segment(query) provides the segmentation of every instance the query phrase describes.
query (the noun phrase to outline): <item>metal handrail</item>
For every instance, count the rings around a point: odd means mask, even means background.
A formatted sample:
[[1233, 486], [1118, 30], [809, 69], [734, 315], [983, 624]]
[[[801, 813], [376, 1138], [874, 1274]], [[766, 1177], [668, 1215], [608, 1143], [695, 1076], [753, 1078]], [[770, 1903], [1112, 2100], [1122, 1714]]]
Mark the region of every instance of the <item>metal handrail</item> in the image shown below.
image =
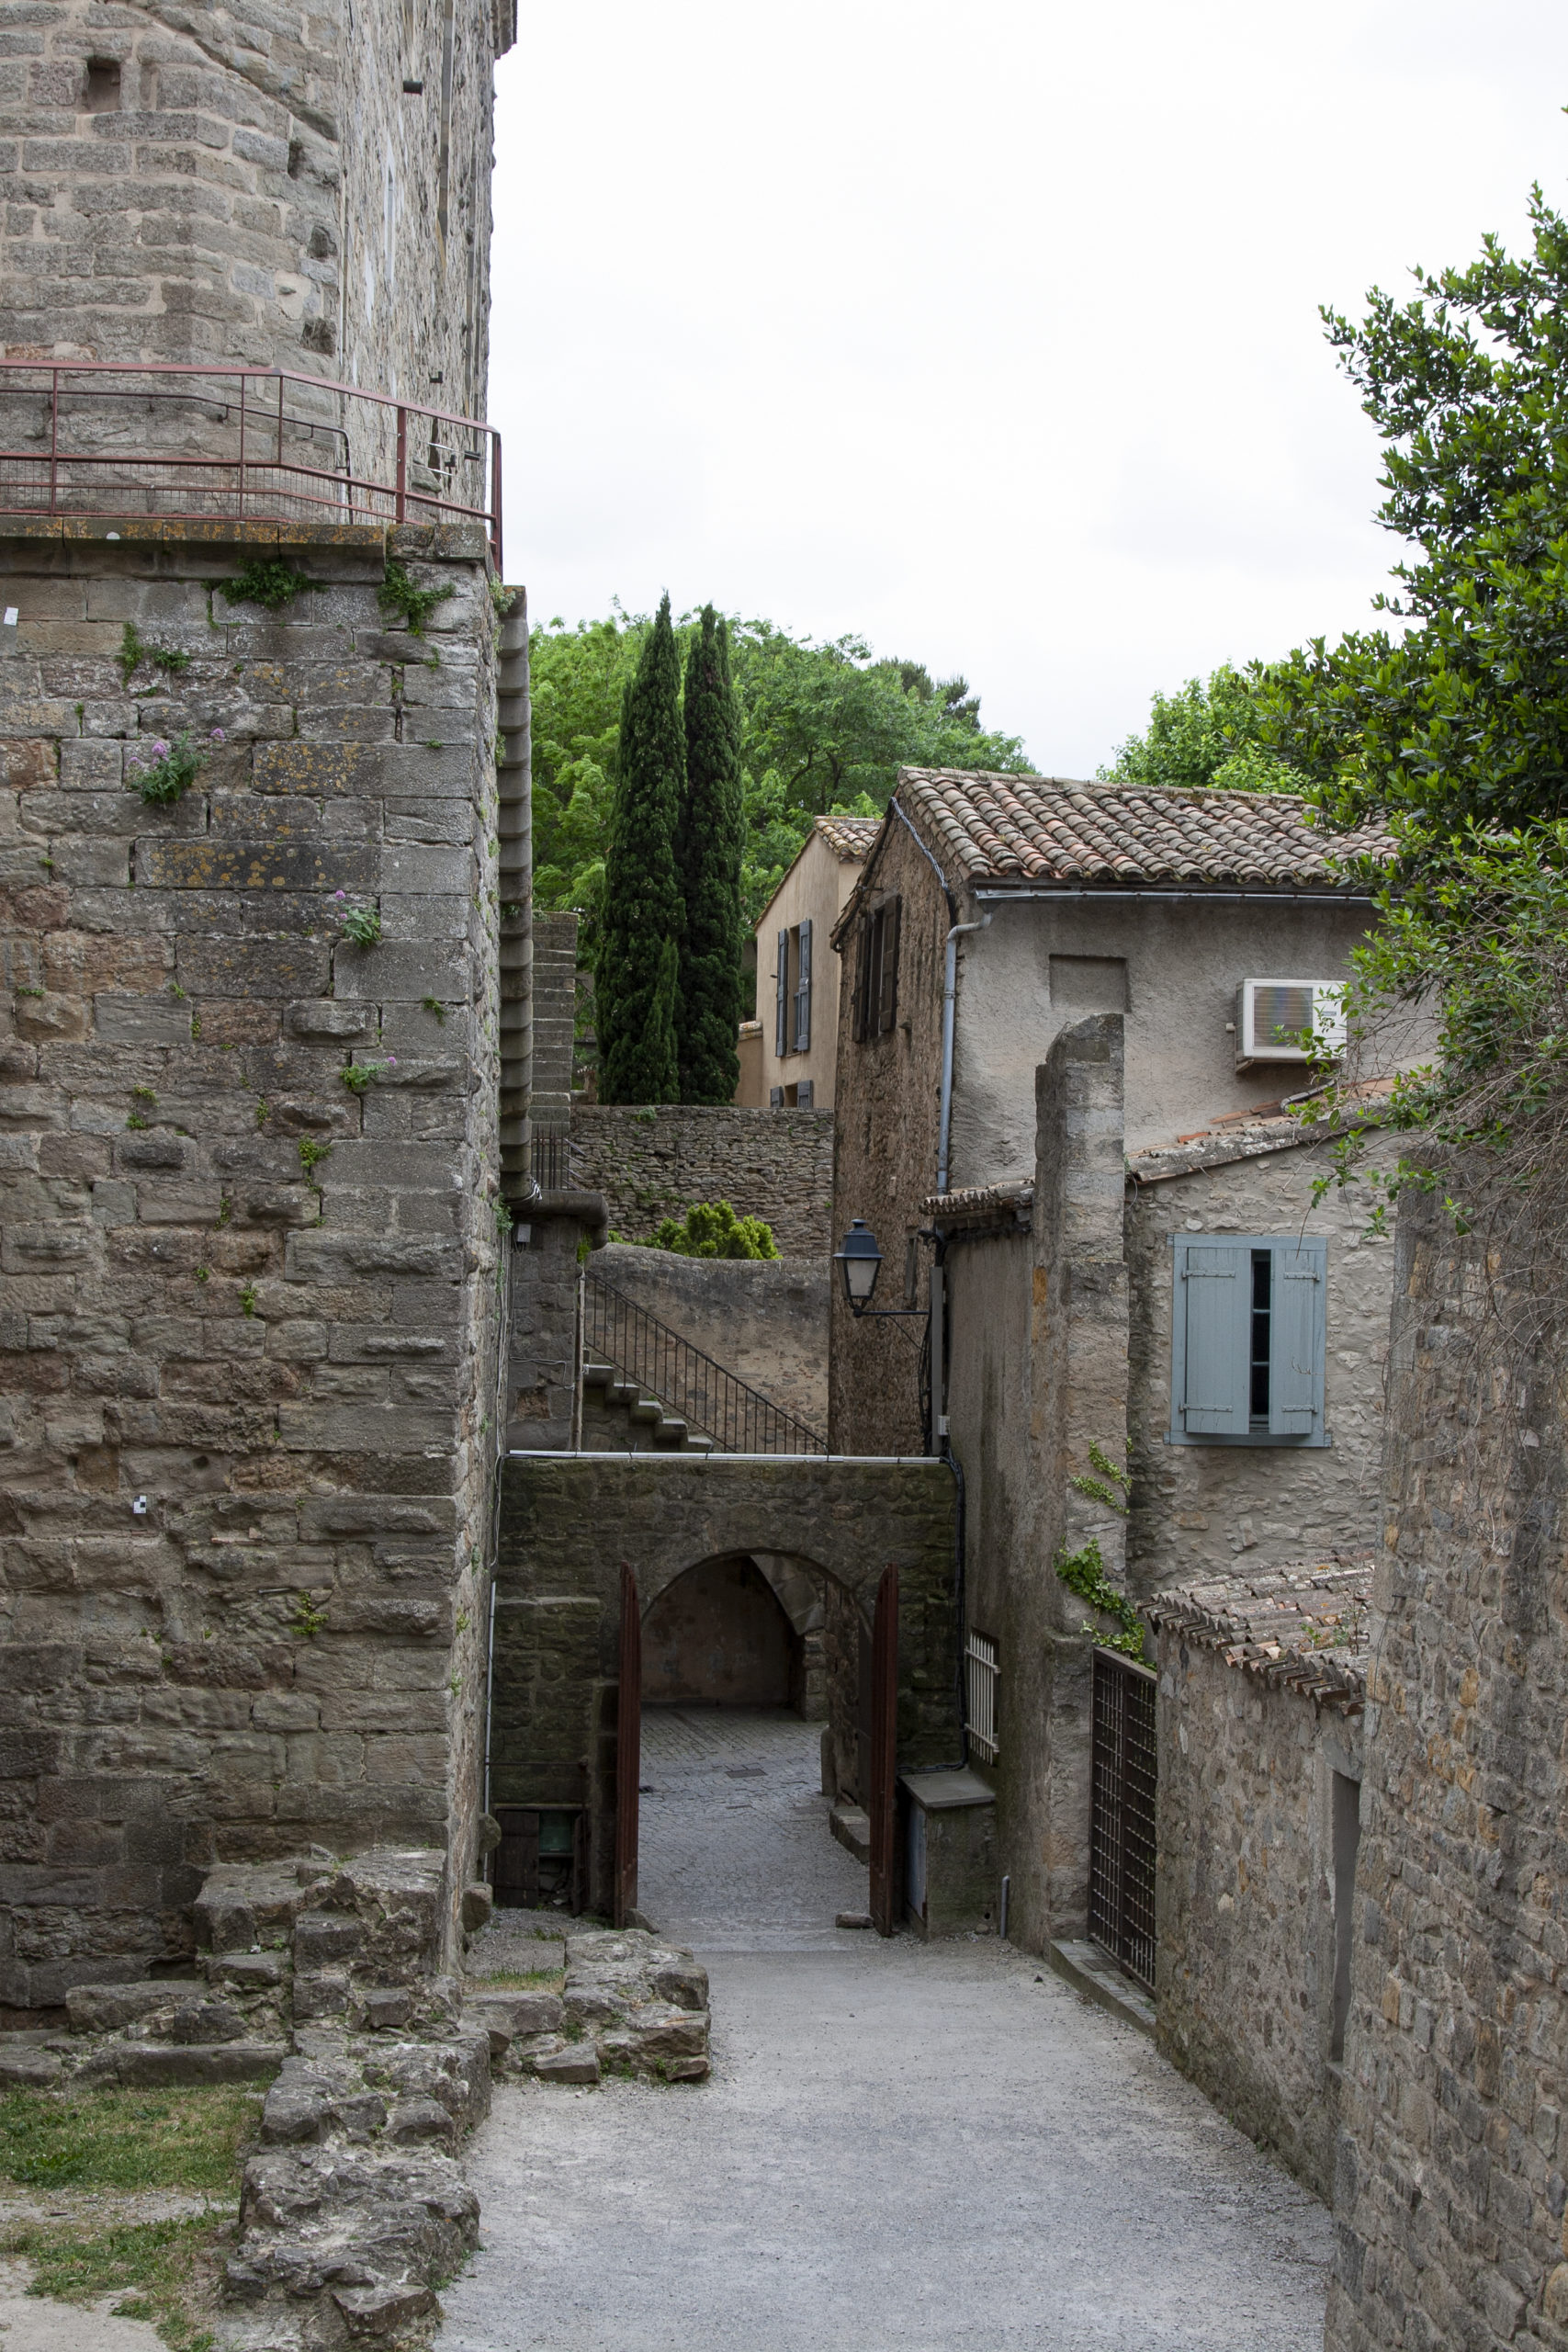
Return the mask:
[[584, 1272], [584, 1354], [590, 1351], [651, 1391], [688, 1422], [710, 1436], [721, 1451], [741, 1453], [827, 1454], [829, 1447], [822, 1437], [596, 1275]]
[[[0, 399], [46, 401], [47, 415], [22, 448], [0, 427], [0, 514], [106, 520], [194, 515], [276, 522], [307, 519], [400, 524], [412, 518], [479, 522], [485, 527], [498, 571], [502, 565], [502, 467], [500, 433], [480, 420], [318, 377], [280, 368], [208, 363], [0, 361]], [[229, 436], [220, 447], [164, 449], [137, 423], [179, 404], [208, 413], [198, 420], [207, 433]], [[84, 423], [102, 428], [107, 406], [125, 402], [130, 432], [113, 448], [85, 443]], [[355, 467], [349, 442], [356, 425], [362, 441], [391, 428], [392, 462]], [[343, 443], [342, 464], [310, 464], [288, 445], [320, 435]], [[288, 407], [286, 386], [343, 404], [341, 421]], [[458, 469], [482, 467], [480, 482], [458, 488]]]

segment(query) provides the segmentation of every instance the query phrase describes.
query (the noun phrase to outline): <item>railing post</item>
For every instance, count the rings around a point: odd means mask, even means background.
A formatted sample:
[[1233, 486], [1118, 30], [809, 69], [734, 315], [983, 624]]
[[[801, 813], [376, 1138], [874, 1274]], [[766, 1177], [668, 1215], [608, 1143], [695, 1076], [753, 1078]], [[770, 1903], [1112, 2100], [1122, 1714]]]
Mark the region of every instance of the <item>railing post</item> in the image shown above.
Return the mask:
[[239, 463], [238, 468], [238, 513], [243, 519], [245, 491], [245, 475], [246, 455], [245, 447], [247, 377], [242, 369], [240, 380]]
[[406, 495], [406, 435], [407, 420], [406, 410], [400, 404], [397, 411], [395, 486], [395, 520], [400, 526], [405, 521]]
[[51, 484], [50, 514], [57, 513], [59, 369], [51, 371]]

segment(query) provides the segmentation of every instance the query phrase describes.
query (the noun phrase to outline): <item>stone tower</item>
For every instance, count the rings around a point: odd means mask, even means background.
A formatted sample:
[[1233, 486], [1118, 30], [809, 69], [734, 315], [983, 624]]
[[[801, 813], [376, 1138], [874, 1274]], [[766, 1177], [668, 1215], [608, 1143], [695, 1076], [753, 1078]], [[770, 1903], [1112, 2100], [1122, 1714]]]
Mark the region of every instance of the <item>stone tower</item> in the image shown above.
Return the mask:
[[36, 0], [6, 29], [0, 66], [5, 270], [0, 288], [0, 2024], [50, 2017], [69, 1987], [167, 1965], [190, 1949], [192, 1902], [209, 1864], [400, 1840], [447, 1849], [447, 1920], [470, 1866], [482, 1775], [486, 1615], [506, 1261], [500, 1131], [502, 1056], [510, 1056], [508, 1160], [526, 1166], [526, 641], [521, 603], [500, 589], [499, 460], [484, 416], [492, 60], [512, 40], [512, 0], [283, 0], [255, 10], [169, 0]]

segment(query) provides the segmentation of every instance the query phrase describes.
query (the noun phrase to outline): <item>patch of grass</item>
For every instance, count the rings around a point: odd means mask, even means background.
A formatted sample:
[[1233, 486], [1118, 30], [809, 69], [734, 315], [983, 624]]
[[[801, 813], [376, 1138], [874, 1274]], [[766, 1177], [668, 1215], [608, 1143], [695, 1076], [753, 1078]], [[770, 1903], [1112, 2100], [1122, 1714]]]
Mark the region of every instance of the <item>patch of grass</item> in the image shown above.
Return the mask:
[[544, 1969], [525, 1971], [502, 1969], [486, 1973], [476, 1981], [498, 1989], [547, 1990], [558, 1994], [564, 1989], [565, 1969]]
[[28, 2294], [85, 2305], [117, 2294], [116, 2315], [150, 2321], [172, 2352], [209, 2352], [217, 2338], [194, 2312], [196, 2265], [214, 2233], [211, 2221], [199, 2218], [71, 2230], [54, 2222], [23, 2226], [0, 2235], [0, 2251], [25, 2258], [34, 2266]]
[[14, 2089], [0, 2096], [0, 2177], [31, 2187], [77, 2187], [122, 2190], [172, 2189], [225, 2199], [237, 2195], [239, 2149], [255, 2132], [262, 2099], [249, 2088], [220, 2086], [166, 2090], [109, 2088], [68, 2093]]

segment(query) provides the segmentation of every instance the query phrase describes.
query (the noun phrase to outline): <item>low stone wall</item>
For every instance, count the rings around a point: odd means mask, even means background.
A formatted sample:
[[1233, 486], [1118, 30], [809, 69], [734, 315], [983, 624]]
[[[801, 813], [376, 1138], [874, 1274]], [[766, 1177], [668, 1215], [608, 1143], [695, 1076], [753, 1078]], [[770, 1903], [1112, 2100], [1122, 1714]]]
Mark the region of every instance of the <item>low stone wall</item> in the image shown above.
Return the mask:
[[1326, 2201], [1331, 2193], [1341, 2043], [1348, 1996], [1348, 1905], [1360, 1776], [1366, 1601], [1369, 1563], [1192, 1588], [1165, 1596], [1146, 1611], [1159, 1630], [1156, 2024], [1162, 2049], [1244, 2132], [1278, 2151], [1297, 2177]]
[[830, 1111], [761, 1110], [737, 1106], [573, 1106], [571, 1117], [572, 1182], [579, 1189], [604, 1195], [611, 1229], [633, 1240], [646, 1239], [665, 1216], [681, 1215], [692, 1203], [727, 1199], [739, 1214], [765, 1218], [784, 1258], [825, 1260], [830, 1253], [833, 1171], [833, 1114]]
[[827, 1420], [829, 1265], [826, 1257], [813, 1266], [790, 1259], [774, 1261], [707, 1261], [626, 1244], [612, 1244], [592, 1256], [590, 1271], [814, 1430], [823, 1433]]

